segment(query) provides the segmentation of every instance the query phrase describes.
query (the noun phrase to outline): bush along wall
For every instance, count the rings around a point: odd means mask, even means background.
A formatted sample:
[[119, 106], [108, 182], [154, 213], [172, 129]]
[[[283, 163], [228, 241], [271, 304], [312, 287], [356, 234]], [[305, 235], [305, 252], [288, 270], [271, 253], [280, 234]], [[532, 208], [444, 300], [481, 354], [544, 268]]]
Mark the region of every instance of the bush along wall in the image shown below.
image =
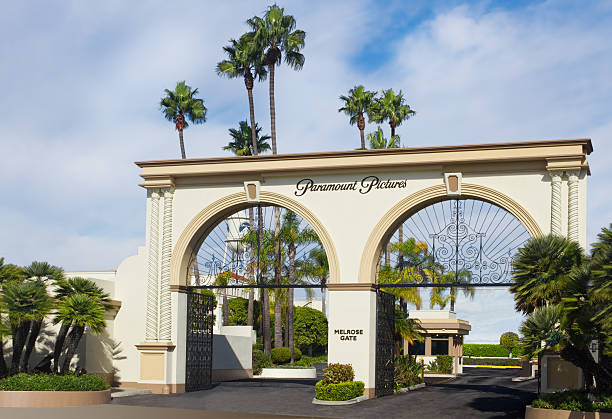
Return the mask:
[[454, 358], [449, 355], [437, 355], [435, 360], [430, 362], [427, 366], [428, 372], [432, 373], [449, 374], [453, 374], [453, 364]]
[[[463, 357], [509, 357], [509, 350], [505, 348], [498, 344], [463, 344]], [[514, 352], [518, 352], [515, 348]], [[517, 353], [513, 355], [518, 355]]]
[[100, 391], [108, 389], [109, 386], [102, 377], [91, 375], [78, 375], [70, 373], [64, 375], [44, 374], [32, 374], [20, 373], [0, 380], [0, 390], [5, 391]]
[[485, 358], [467, 357], [463, 357], [463, 365], [480, 365], [503, 366], [521, 366], [523, 359], [507, 358]]

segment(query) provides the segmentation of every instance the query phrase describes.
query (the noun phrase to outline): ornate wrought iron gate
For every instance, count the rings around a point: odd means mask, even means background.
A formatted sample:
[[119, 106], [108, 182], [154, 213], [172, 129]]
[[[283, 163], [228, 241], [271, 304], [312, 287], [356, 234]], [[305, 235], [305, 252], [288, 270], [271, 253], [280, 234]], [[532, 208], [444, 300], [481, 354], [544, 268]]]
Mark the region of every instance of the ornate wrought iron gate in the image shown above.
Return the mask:
[[186, 377], [185, 390], [188, 392], [193, 391], [197, 391], [209, 388], [212, 383], [212, 366], [214, 310], [212, 295], [202, 294], [198, 291], [190, 289], [187, 295], [187, 322], [186, 345]]
[[394, 388], [394, 334], [395, 312], [395, 297], [391, 294], [379, 290], [377, 291], [376, 320], [376, 352], [375, 393], [376, 397], [393, 394]]

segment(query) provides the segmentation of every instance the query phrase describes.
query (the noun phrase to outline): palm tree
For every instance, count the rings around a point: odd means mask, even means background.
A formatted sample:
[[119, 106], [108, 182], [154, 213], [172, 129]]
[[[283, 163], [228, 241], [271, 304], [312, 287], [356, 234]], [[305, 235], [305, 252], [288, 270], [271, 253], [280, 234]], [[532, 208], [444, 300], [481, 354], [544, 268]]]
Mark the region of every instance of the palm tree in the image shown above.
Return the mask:
[[519, 251], [512, 263], [514, 284], [509, 289], [514, 295], [516, 310], [527, 314], [532, 312], [537, 308], [550, 304], [560, 303], [562, 296], [561, 292], [568, 283], [569, 276], [573, 268], [582, 264], [584, 260], [584, 253], [579, 244], [561, 236], [549, 235], [531, 238]]
[[[320, 284], [325, 285], [329, 275], [329, 265], [325, 250], [320, 246], [310, 250], [307, 258], [296, 261], [296, 278], [300, 279], [303, 278], [316, 278]], [[326, 314], [325, 297], [325, 287], [321, 287], [322, 313]]]
[[232, 141], [228, 143], [228, 145], [223, 147], [223, 150], [230, 151], [237, 156], [251, 156], [257, 154], [256, 150], [260, 153], [265, 152], [270, 150], [270, 145], [268, 142], [271, 137], [268, 135], [259, 136], [262, 128], [255, 124], [256, 129], [253, 138], [251, 128], [246, 121], [240, 121], [238, 129], [230, 128], [229, 131]]
[[300, 53], [300, 49], [304, 47], [306, 32], [296, 29], [296, 22], [293, 16], [284, 14], [284, 9], [275, 4], [268, 8], [263, 18], [256, 16], [247, 21], [253, 31], [246, 36], [255, 43], [257, 49], [265, 54], [266, 64], [268, 65], [269, 81], [270, 114], [271, 122], [272, 150], [273, 154], [277, 154], [277, 148], [274, 91], [275, 75], [275, 66], [280, 65], [283, 53], [285, 63], [296, 70], [302, 70], [305, 60], [304, 55]]
[[[58, 281], [55, 293], [56, 300], [61, 301], [72, 295], [79, 294], [88, 295], [98, 299], [101, 303], [107, 306], [110, 302], [110, 296], [100, 287], [96, 285], [93, 281], [80, 277], [73, 277], [65, 280]], [[53, 355], [53, 373], [59, 373], [59, 361], [61, 354], [66, 348], [66, 338], [73, 323], [61, 321], [56, 317], [53, 324], [61, 323], [60, 329], [57, 335]]]
[[3, 378], [7, 376], [9, 371], [5, 361], [3, 349], [4, 342], [4, 338], [11, 335], [11, 329], [9, 324], [5, 320], [2, 306], [0, 304], [0, 378]]
[[[28, 266], [24, 268], [25, 276], [35, 281], [39, 286], [43, 288], [46, 294], [46, 283], [48, 280], [55, 281], [59, 281], [63, 279], [63, 270], [46, 262], [40, 262], [34, 261]], [[29, 360], [33, 351], [42, 326], [44, 316], [37, 319], [32, 319], [30, 323], [29, 334], [21, 363], [21, 372], [28, 372], [29, 366]]]
[[555, 346], [560, 343], [561, 337], [559, 329], [559, 323], [561, 319], [561, 307], [557, 305], [544, 306], [529, 315], [522, 324], [519, 330], [523, 337], [520, 344], [523, 354], [531, 358], [536, 356], [545, 349]]
[[4, 258], [0, 256], [0, 287], [4, 283], [11, 281], [22, 280], [26, 278], [24, 268], [13, 264], [4, 264]]
[[[318, 242], [318, 238], [315, 231], [308, 227], [304, 228], [300, 228], [300, 221], [296, 213], [292, 211], [288, 211], [284, 214], [283, 223], [279, 236], [280, 240], [287, 246], [287, 254], [289, 262], [288, 273], [289, 285], [295, 284], [295, 264], [297, 248], [300, 245], [316, 242]], [[291, 363], [293, 363], [294, 357], [294, 335], [293, 331], [294, 303], [294, 290], [289, 287], [288, 294], [288, 307], [287, 314], [289, 327], [287, 331], [288, 339], [288, 343], [291, 353]], [[278, 304], [275, 310], [278, 310]]]
[[395, 137], [395, 131], [397, 126], [401, 125], [403, 121], [408, 119], [416, 113], [405, 102], [401, 89], [397, 95], [392, 89], [382, 90], [382, 97], [376, 98], [372, 107], [371, 116], [371, 121], [379, 123], [386, 121], [389, 123], [391, 130], [391, 138]]
[[3, 285], [2, 304], [8, 314], [8, 318], [10, 323], [13, 341], [12, 345], [13, 349], [12, 360], [10, 370], [11, 375], [20, 371], [20, 362], [31, 324], [42, 320], [51, 310], [53, 303], [44, 286], [40, 283], [36, 281], [13, 281]]
[[60, 304], [57, 313], [56, 321], [64, 323], [70, 323], [72, 326], [68, 338], [68, 343], [65, 357], [62, 364], [61, 373], [66, 373], [69, 369], [71, 361], [75, 354], [80, 340], [87, 326], [93, 334], [98, 334], [102, 332], [106, 325], [104, 318], [105, 309], [103, 303], [96, 296], [78, 293], [67, 296]]
[[592, 284], [591, 299], [596, 305], [596, 313], [593, 319], [600, 325], [605, 345], [605, 352], [612, 356], [612, 264], [609, 262], [612, 261], [612, 224], [607, 228], [603, 228], [598, 235], [598, 241], [593, 244], [593, 250], [591, 262]]
[[[469, 286], [472, 277], [470, 271], [462, 269], [457, 272], [451, 271], [435, 276], [435, 282], [442, 284], [465, 284], [464, 286], [456, 287], [450, 287], [449, 294], [446, 299], [440, 295], [433, 296], [431, 301], [440, 302], [444, 302], [442, 308], [445, 304], [446, 301], [450, 302], [450, 311], [455, 311], [455, 305], [457, 294], [457, 289], [459, 289], [463, 292], [464, 296], [473, 300], [475, 293], [475, 287]], [[441, 290], [445, 288], [435, 287], [432, 290], [432, 294], [441, 294]]]
[[395, 136], [388, 140], [384, 137], [383, 133], [382, 128], [378, 127], [377, 131], [368, 134], [368, 139], [371, 149], [376, 149], [399, 148], [400, 146], [400, 140], [399, 136]]
[[366, 148], [364, 136], [365, 122], [364, 114], [370, 114], [376, 93], [371, 91], [366, 91], [363, 85], [359, 85], [349, 90], [348, 96], [341, 95], [339, 98], [344, 102], [344, 106], [338, 109], [339, 112], [343, 112], [350, 118], [349, 121], [350, 125], [356, 124], [360, 132], [361, 142], [361, 150]]
[[[217, 74], [231, 78], [243, 77], [248, 96], [250, 114], [251, 128], [256, 126], [254, 110], [253, 96], [254, 78], [258, 78], [259, 81], [264, 81], [267, 75], [265, 57], [257, 48], [256, 44], [245, 34], [237, 41], [233, 39], [229, 41], [232, 44], [224, 47], [223, 48], [229, 58], [218, 63], [216, 68]], [[250, 131], [252, 144], [252, 155], [259, 155], [260, 149], [257, 140], [256, 133], [257, 129]]]
[[160, 107], [166, 119], [174, 123], [179, 135], [180, 146], [182, 159], [186, 158], [183, 136], [183, 130], [189, 126], [187, 119], [194, 124], [201, 124], [206, 122], [206, 117], [207, 109], [204, 105], [203, 99], [194, 97], [199, 93], [197, 88], [192, 90], [190, 86], [186, 85], [185, 81], [178, 81], [174, 91], [167, 89], [164, 90], [166, 96], [162, 97], [160, 103]]
[[396, 357], [401, 355], [402, 342], [405, 340], [411, 345], [416, 341], [422, 342], [424, 338], [420, 332], [422, 331], [419, 321], [417, 319], [407, 318], [401, 307], [395, 307], [394, 334], [394, 341], [395, 355]]

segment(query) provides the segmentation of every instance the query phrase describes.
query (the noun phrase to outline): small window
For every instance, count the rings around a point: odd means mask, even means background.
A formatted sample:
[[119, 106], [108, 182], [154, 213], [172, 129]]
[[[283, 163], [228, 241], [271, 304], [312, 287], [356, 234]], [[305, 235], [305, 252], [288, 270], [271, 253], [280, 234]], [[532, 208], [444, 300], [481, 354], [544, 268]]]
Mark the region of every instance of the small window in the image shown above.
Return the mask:
[[448, 355], [448, 340], [440, 340], [432, 339], [431, 346], [431, 355]]
[[411, 345], [409, 347], [409, 354], [412, 355], [425, 355], [425, 343], [416, 341]]

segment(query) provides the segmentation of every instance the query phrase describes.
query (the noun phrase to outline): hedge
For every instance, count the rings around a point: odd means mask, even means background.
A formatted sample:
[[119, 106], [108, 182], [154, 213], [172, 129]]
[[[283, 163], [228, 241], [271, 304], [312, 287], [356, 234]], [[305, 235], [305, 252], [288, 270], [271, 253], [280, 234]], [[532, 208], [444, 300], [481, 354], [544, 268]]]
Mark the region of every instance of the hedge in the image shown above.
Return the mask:
[[[286, 347], [279, 347], [271, 349], [271, 359], [274, 364], [284, 364], [290, 362], [291, 357], [291, 353], [290, 348]], [[294, 349], [294, 361], [300, 360], [302, 353], [296, 346]]]
[[33, 374], [20, 373], [18, 374], [4, 378], [0, 380], [0, 390], [7, 391], [99, 391], [108, 389], [110, 387], [103, 378], [95, 375], [78, 375], [74, 374], [58, 375], [37, 373]]
[[505, 366], [521, 366], [523, 360], [519, 359], [511, 358], [483, 358], [467, 357], [463, 357], [463, 365], [482, 365]]
[[428, 372], [432, 373], [449, 374], [453, 374], [453, 363], [454, 359], [453, 356], [447, 355], [437, 355], [435, 360], [431, 361], [427, 366]]
[[262, 351], [254, 348], [252, 351], [252, 367], [254, 375], [260, 375], [263, 368], [271, 367], [272, 363], [269, 357]]
[[[498, 344], [463, 344], [463, 356], [470, 357], [509, 357], [509, 350], [505, 348]], [[516, 353], [517, 348], [513, 349]]]
[[343, 401], [352, 399], [363, 395], [365, 384], [361, 381], [357, 381], [343, 382], [335, 384], [324, 384], [322, 380], [316, 383], [316, 399], [330, 401]]
[[571, 390], [560, 392], [545, 394], [538, 399], [532, 402], [533, 408], [552, 409], [588, 412], [603, 412], [612, 413], [612, 395], [602, 396], [597, 396], [595, 401], [589, 400], [587, 393], [583, 391]]
[[321, 382], [325, 385], [326, 384], [336, 384], [344, 382], [352, 382], [354, 379], [354, 371], [352, 365], [348, 364], [330, 363], [323, 371], [324, 377]]

